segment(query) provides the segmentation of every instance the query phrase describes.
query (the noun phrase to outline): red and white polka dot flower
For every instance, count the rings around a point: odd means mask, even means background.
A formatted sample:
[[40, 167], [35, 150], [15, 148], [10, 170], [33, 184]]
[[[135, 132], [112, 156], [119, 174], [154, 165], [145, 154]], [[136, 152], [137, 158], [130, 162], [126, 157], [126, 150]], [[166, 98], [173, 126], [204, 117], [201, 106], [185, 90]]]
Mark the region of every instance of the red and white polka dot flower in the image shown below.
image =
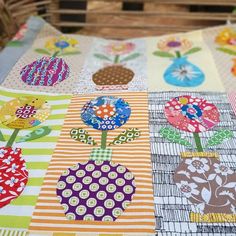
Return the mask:
[[212, 129], [216, 125], [217, 125], [220, 120], [220, 116], [217, 107], [213, 104], [202, 98], [196, 98], [186, 95], [182, 96], [176, 97], [169, 101], [165, 106], [165, 113], [166, 117], [170, 124], [179, 129], [185, 131], [189, 132], [198, 133], [206, 131]]

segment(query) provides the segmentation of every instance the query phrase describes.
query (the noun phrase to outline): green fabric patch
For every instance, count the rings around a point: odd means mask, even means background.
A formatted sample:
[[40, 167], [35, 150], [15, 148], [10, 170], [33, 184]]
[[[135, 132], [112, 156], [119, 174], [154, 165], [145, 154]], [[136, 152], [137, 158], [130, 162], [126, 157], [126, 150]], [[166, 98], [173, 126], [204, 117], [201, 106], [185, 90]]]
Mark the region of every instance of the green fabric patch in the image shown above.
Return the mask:
[[112, 156], [112, 149], [107, 148], [109, 149], [94, 148], [91, 153], [90, 156], [90, 160], [105, 161], [110, 161]]
[[233, 138], [233, 132], [229, 130], [226, 130], [222, 129], [224, 130], [219, 130], [215, 132], [213, 136], [207, 141], [206, 147], [210, 147], [218, 145], [229, 139]]
[[70, 133], [72, 139], [94, 146], [97, 145], [97, 144], [93, 138], [89, 135], [87, 131], [81, 128], [73, 128]]
[[135, 128], [132, 128], [128, 129], [124, 131], [115, 138], [114, 139], [110, 144], [109, 142], [109, 146], [113, 145], [117, 145], [127, 143], [132, 141], [138, 138], [139, 136], [140, 138], [141, 133], [139, 129]]
[[188, 147], [192, 147], [192, 144], [187, 140], [183, 138], [181, 138], [181, 134], [172, 128], [168, 127], [165, 127], [160, 130], [160, 135], [164, 138], [173, 143], [177, 143]]
[[47, 135], [51, 132], [51, 130], [48, 126], [44, 126], [44, 127], [39, 128], [22, 137], [17, 141], [18, 143], [23, 142], [29, 141], [33, 140], [38, 139]]

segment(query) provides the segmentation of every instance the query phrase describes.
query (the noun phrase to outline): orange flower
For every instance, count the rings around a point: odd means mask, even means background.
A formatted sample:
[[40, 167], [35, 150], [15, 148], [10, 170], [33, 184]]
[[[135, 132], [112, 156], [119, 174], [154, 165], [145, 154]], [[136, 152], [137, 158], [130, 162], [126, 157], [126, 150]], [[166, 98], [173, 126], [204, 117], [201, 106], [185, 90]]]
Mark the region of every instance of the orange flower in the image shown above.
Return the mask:
[[169, 38], [161, 40], [158, 42], [157, 46], [160, 50], [168, 52], [171, 51], [177, 52], [175, 51], [185, 52], [191, 48], [192, 47], [192, 43], [188, 40], [186, 39], [182, 39], [175, 37], [169, 37]]

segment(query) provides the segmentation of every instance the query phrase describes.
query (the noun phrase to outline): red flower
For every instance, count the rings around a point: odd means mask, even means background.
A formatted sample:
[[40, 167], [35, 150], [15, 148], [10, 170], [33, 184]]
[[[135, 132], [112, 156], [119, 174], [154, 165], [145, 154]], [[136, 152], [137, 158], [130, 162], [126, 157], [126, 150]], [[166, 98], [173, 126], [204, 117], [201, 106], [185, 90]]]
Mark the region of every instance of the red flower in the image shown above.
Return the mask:
[[175, 127], [179, 129], [184, 131], [197, 133], [202, 132], [209, 130], [215, 126], [219, 121], [219, 113], [217, 107], [213, 104], [209, 103], [209, 102], [202, 98], [195, 98], [185, 95], [174, 98], [168, 102], [165, 106], [165, 114], [168, 121]]

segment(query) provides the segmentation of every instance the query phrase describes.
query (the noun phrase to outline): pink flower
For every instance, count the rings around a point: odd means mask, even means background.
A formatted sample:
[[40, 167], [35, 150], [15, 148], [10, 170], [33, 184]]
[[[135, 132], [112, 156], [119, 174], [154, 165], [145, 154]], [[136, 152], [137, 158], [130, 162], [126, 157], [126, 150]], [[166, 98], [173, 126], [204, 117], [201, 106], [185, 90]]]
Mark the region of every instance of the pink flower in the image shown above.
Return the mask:
[[134, 50], [135, 46], [135, 44], [134, 43], [122, 42], [115, 42], [111, 43], [109, 45], [105, 46], [105, 49], [106, 53], [113, 55], [122, 55], [127, 54]]
[[28, 29], [27, 25], [25, 24], [23, 24], [20, 28], [18, 32], [16, 34], [12, 40], [14, 41], [17, 40], [21, 40], [24, 36]]
[[196, 98], [186, 95], [182, 96], [176, 97], [169, 101], [165, 106], [165, 113], [166, 117], [170, 124], [179, 129], [189, 132], [198, 133], [206, 131], [212, 129], [219, 121], [219, 113], [217, 107], [213, 104], [209, 103], [209, 102], [202, 98]]

